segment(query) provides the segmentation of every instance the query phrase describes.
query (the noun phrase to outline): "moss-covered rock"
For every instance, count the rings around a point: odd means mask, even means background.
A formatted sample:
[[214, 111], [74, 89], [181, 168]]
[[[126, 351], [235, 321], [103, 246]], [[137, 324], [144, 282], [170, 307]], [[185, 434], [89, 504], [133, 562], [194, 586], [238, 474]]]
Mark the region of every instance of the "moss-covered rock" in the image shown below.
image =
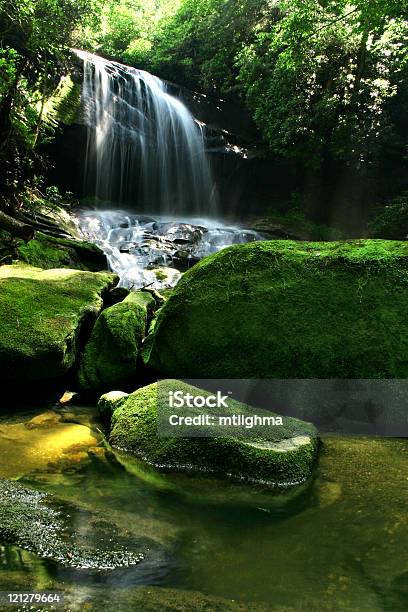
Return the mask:
[[94, 271], [102, 271], [107, 269], [107, 264], [106, 257], [99, 247], [93, 244], [79, 240], [59, 238], [37, 232], [35, 238], [26, 243], [20, 242], [17, 250], [20, 259], [30, 265], [44, 269], [61, 268], [65, 268]]
[[95, 273], [66, 269], [43, 270], [22, 264], [0, 267], [0, 379], [4, 381], [39, 381], [56, 379], [67, 373], [75, 363], [79, 348], [81, 333], [98, 315], [103, 305], [103, 295], [116, 281], [116, 276], [106, 273]]
[[404, 378], [408, 376], [408, 246], [405, 242], [373, 240], [360, 240], [332, 243], [300, 243], [289, 241], [256, 242], [232, 247], [205, 259], [185, 274], [166, 303], [159, 312], [143, 351], [145, 362], [163, 375], [189, 378]]
[[124, 301], [104, 310], [98, 318], [82, 357], [78, 378], [81, 390], [87, 394], [98, 395], [110, 389], [125, 387], [135, 379], [137, 360], [141, 344], [146, 332], [147, 320], [147, 309], [151, 299], [150, 295], [142, 292], [136, 292], [128, 294]]
[[[110, 441], [112, 446], [134, 453], [156, 467], [166, 469], [197, 472], [213, 472], [235, 477], [281, 485], [298, 484], [309, 476], [316, 456], [318, 445], [317, 432], [313, 425], [290, 417], [282, 417], [282, 424], [263, 426], [254, 429], [236, 428], [237, 434], [231, 437], [232, 427], [225, 428], [227, 437], [211, 437], [212, 428], [201, 427], [201, 434], [206, 430], [208, 437], [158, 437], [158, 413], [162, 424], [168, 421], [168, 417], [178, 411], [169, 406], [168, 398], [171, 391], [181, 391], [194, 395], [207, 396], [211, 393], [176, 380], [167, 380], [142, 388], [126, 397], [113, 398]], [[222, 415], [239, 415], [250, 417], [261, 412], [271, 417], [277, 416], [229, 399], [227, 409], [223, 409]], [[188, 415], [202, 414], [203, 408], [189, 409]], [[106, 401], [102, 398], [101, 407], [106, 409]], [[188, 433], [186, 428], [183, 433]]]

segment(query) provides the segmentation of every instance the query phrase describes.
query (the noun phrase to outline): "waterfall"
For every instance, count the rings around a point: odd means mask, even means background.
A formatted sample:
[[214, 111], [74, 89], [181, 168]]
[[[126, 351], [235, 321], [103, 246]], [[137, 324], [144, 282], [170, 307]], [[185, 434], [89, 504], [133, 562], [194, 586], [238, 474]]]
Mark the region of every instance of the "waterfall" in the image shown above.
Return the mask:
[[175, 215], [182, 214], [215, 216], [217, 206], [216, 192], [205, 150], [203, 129], [180, 100], [170, 95], [164, 82], [147, 72], [122, 65], [82, 51], [75, 52], [84, 63], [84, 75], [82, 95], [84, 118], [88, 134], [85, 161], [85, 193], [110, 206], [121, 206], [133, 210]]

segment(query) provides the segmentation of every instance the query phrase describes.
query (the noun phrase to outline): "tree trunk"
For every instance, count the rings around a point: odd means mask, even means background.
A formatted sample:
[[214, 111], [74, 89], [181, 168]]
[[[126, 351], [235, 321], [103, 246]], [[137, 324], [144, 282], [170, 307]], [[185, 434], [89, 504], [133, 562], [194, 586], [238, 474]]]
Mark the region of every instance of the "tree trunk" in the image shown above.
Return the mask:
[[30, 240], [34, 237], [34, 228], [30, 225], [21, 222], [1, 211], [0, 212], [0, 229], [6, 230], [8, 232], [13, 236], [20, 238], [27, 241]]

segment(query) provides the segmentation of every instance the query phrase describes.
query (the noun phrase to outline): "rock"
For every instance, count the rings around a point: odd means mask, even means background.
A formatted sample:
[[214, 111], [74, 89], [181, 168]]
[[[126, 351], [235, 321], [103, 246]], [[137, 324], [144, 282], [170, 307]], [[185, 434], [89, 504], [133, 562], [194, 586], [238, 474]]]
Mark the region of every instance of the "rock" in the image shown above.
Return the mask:
[[48, 428], [52, 428], [61, 421], [61, 415], [51, 410], [49, 410], [33, 418], [25, 424], [26, 429], [33, 430], [31, 429]]
[[37, 415], [27, 422], [22, 418], [16, 422], [0, 424], [0, 453], [2, 457], [7, 457], [7, 461], [3, 461], [0, 467], [0, 478], [18, 478], [41, 472], [52, 472], [69, 468], [78, 461], [77, 452], [83, 452], [82, 460], [88, 460], [87, 450], [98, 444], [100, 437], [87, 426], [64, 422], [61, 415], [53, 411], [47, 411]]
[[124, 301], [103, 311], [97, 321], [92, 331], [91, 336], [86, 346], [81, 360], [78, 378], [82, 392], [92, 395], [98, 395], [110, 389], [125, 387], [135, 379], [137, 360], [142, 341], [145, 336], [147, 321], [147, 306], [149, 302], [149, 295], [141, 292], [133, 292]]
[[152, 279], [152, 283], [149, 285], [153, 288], [158, 288], [162, 289], [171, 288], [175, 286], [178, 282], [181, 277], [181, 272], [173, 268], [165, 267], [159, 267], [145, 272], [146, 275], [150, 275]]
[[129, 394], [121, 391], [111, 391], [101, 396], [98, 403], [100, 415], [105, 419], [111, 420], [110, 419], [115, 409], [119, 406], [119, 402], [125, 398], [127, 398]]
[[139, 554], [124, 549], [114, 550], [105, 550], [91, 546], [83, 546], [83, 535], [72, 531], [65, 516], [72, 514], [73, 509], [66, 504], [60, 504], [54, 497], [23, 487], [17, 483], [5, 480], [0, 480], [0, 535], [2, 542], [7, 542], [18, 546], [23, 549], [34, 552], [43, 558], [50, 559], [63, 566], [79, 569], [112, 569], [136, 565], [145, 558], [143, 553]]
[[91, 243], [83, 241], [56, 237], [37, 232], [35, 238], [26, 243], [21, 242], [17, 250], [20, 259], [30, 265], [44, 269], [61, 268], [65, 268], [93, 271], [102, 271], [108, 268], [106, 257], [101, 249], [97, 246]]
[[115, 287], [109, 291], [106, 297], [106, 307], [112, 306], [123, 301], [129, 294], [129, 289], [122, 287]]
[[59, 404], [63, 406], [66, 406], [70, 404], [75, 400], [79, 399], [79, 394], [76, 392], [70, 391], [66, 391], [61, 397], [59, 400]]
[[202, 261], [184, 275], [163, 307], [159, 310], [143, 349], [144, 362], [164, 376], [175, 376], [185, 378], [320, 378], [324, 379], [337, 378], [363, 379], [376, 378], [406, 378], [408, 374], [407, 348], [408, 344], [408, 245], [403, 242], [372, 240], [358, 240], [335, 243], [300, 243], [289, 241], [256, 242], [228, 248]]
[[95, 273], [64, 269], [43, 270], [22, 264], [0, 267], [0, 381], [48, 381], [59, 378], [68, 373], [76, 361], [82, 332], [98, 315], [103, 305], [103, 296], [116, 282], [114, 275], [106, 273]]
[[[232, 427], [224, 429], [229, 437], [160, 437], [157, 432], [158, 416], [165, 422], [176, 410], [169, 407], [168, 397], [170, 391], [179, 391], [207, 397], [211, 394], [176, 380], [168, 380], [140, 389], [126, 397], [116, 399], [113, 406], [110, 440], [112, 446], [132, 453], [142, 458], [155, 467], [179, 471], [202, 472], [213, 472], [258, 482], [266, 482], [284, 486], [303, 482], [310, 474], [317, 454], [318, 442], [316, 429], [311, 424], [288, 417], [282, 417], [282, 425], [266, 426], [250, 432], [244, 428], [234, 430], [235, 437], [231, 436]], [[222, 414], [253, 416], [255, 408], [229, 399], [229, 409], [223, 408]], [[194, 415], [203, 413], [203, 407], [187, 412]], [[270, 417], [275, 415], [256, 409], [256, 415], [262, 412]], [[101, 401], [101, 408], [106, 410], [106, 398]], [[187, 435], [187, 430], [180, 429], [180, 435]]]

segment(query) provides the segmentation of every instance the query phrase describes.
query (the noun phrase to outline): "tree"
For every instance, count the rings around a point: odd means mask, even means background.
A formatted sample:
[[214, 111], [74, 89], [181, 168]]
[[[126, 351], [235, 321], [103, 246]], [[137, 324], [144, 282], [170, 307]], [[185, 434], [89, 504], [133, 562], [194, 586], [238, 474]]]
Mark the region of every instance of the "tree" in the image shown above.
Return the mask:
[[38, 154], [37, 147], [41, 140], [43, 115], [46, 101], [57, 85], [67, 60], [69, 51], [69, 45], [73, 42], [76, 29], [79, 23], [98, 10], [99, 4], [98, 0], [20, 0], [16, 2], [9, 0], [3, 0], [0, 4], [0, 34], [1, 38], [0, 59], [0, 157], [1, 205], [11, 204], [28, 179], [32, 179], [41, 166], [41, 158]]

